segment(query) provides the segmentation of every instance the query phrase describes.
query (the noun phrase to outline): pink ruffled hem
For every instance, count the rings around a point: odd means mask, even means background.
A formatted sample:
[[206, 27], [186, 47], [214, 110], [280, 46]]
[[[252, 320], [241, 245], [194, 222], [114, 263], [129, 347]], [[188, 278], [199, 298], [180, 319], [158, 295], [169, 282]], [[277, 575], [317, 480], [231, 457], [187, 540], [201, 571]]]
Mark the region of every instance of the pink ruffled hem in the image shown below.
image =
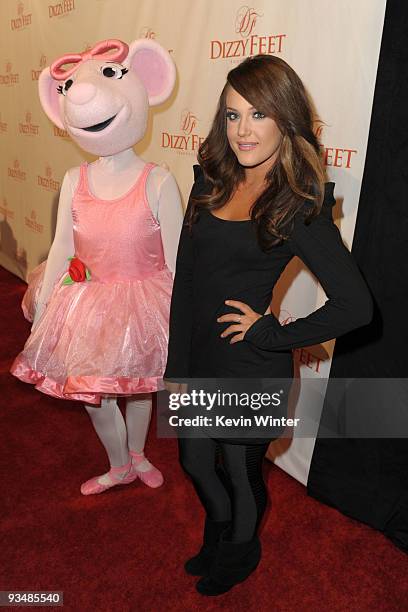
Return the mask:
[[62, 384], [43, 374], [32, 369], [20, 354], [15, 360], [10, 370], [12, 374], [24, 382], [35, 385], [35, 388], [45, 394], [61, 399], [76, 400], [92, 404], [100, 404], [102, 397], [109, 395], [131, 395], [154, 392], [164, 389], [162, 378], [158, 377], [135, 378], [119, 377], [113, 378], [89, 376], [69, 376]]

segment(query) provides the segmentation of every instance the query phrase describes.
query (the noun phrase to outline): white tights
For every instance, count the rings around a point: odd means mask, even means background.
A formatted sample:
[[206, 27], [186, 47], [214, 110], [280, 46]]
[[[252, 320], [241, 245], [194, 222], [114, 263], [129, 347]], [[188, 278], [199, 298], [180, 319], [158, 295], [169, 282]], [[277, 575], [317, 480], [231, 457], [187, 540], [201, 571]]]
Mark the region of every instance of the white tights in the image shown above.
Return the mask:
[[[141, 394], [126, 399], [126, 421], [125, 421], [114, 397], [102, 399], [100, 407], [84, 404], [97, 433], [107, 453], [111, 467], [121, 467], [129, 462], [129, 449], [138, 453], [143, 452], [151, 416], [152, 399], [150, 394]], [[146, 459], [138, 465], [138, 470], [149, 469], [150, 464]]]

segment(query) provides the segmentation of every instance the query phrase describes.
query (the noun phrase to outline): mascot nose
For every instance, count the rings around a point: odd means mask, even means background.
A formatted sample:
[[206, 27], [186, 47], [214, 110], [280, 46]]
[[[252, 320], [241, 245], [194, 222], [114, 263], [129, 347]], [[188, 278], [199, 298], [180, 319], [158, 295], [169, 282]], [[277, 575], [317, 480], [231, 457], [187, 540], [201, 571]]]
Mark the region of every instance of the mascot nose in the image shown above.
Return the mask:
[[81, 105], [89, 102], [96, 94], [97, 90], [95, 86], [90, 83], [83, 82], [81, 83], [74, 84], [67, 90], [67, 97], [72, 103]]

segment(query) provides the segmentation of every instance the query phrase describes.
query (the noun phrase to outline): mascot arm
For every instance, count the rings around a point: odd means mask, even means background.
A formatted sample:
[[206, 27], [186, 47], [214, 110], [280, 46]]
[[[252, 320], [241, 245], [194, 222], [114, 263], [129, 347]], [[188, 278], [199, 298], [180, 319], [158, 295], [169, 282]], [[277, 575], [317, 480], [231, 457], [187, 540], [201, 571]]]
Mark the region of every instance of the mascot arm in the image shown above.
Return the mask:
[[63, 181], [60, 194], [56, 230], [54, 239], [50, 249], [44, 274], [42, 286], [39, 296], [36, 310], [32, 327], [35, 327], [45, 308], [58, 278], [64, 271], [68, 269], [68, 258], [74, 255], [73, 226], [71, 207], [73, 192], [73, 188], [68, 171], [65, 175]]
[[175, 267], [178, 245], [183, 219], [183, 210], [179, 190], [176, 182], [172, 174], [163, 168], [158, 167], [151, 173], [154, 183], [156, 196], [152, 202], [150, 195], [150, 190], [148, 185], [148, 195], [153, 213], [160, 225], [165, 260], [167, 266], [174, 276]]

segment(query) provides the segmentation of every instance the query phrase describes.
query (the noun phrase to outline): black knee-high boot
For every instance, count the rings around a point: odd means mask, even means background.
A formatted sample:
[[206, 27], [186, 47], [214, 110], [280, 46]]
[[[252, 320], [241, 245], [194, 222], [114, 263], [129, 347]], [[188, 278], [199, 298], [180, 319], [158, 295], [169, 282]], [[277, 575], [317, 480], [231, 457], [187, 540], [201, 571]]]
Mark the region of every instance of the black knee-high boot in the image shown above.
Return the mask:
[[202, 595], [213, 596], [220, 595], [228, 591], [235, 585], [243, 581], [256, 569], [261, 557], [261, 545], [258, 537], [256, 535], [252, 540], [245, 542], [232, 542], [225, 539], [226, 533], [225, 531], [219, 542], [214, 562], [210, 568], [209, 574], [198, 581], [196, 587], [197, 591]]
[[210, 570], [210, 568], [216, 557], [217, 547], [219, 541], [222, 533], [231, 525], [231, 521], [213, 521], [207, 517], [205, 521], [203, 540], [203, 544], [198, 554], [187, 561], [184, 566], [187, 573], [194, 576], [205, 576]]

